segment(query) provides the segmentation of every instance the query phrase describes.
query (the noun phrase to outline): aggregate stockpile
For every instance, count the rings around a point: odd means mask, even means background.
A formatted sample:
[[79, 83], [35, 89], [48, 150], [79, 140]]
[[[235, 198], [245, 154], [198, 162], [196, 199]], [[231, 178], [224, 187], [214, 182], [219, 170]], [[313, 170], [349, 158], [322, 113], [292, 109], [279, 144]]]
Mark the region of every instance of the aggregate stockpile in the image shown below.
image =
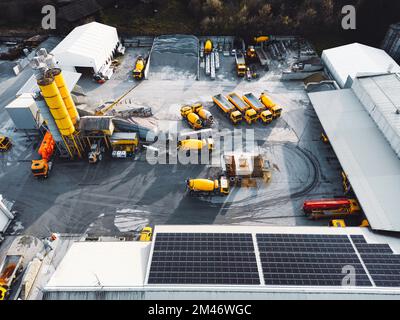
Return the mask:
[[149, 70], [149, 78], [152, 79], [168, 80], [185, 79], [191, 79], [195, 80], [197, 78], [198, 70], [199, 48], [199, 41], [195, 36], [185, 35], [166, 35], [157, 37], [154, 41], [150, 56], [148, 63], [150, 63]]

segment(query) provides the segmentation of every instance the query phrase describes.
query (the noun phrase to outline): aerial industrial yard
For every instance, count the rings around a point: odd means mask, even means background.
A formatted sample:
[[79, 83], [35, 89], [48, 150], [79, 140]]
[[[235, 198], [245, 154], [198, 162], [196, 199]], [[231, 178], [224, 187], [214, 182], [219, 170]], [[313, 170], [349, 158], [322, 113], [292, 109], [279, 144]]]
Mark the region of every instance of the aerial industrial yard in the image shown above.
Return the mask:
[[[85, 298], [67, 296], [69, 284], [65, 281], [79, 254], [78, 246], [106, 244], [118, 260], [118, 252], [135, 252], [142, 277], [132, 279], [128, 269], [125, 284], [122, 273], [117, 279], [109, 279], [104, 268], [105, 287], [146, 287], [169, 283], [184, 284], [246, 285], [260, 284], [265, 286], [290, 284], [289, 278], [269, 278], [262, 257], [270, 234], [281, 234], [297, 235], [299, 242], [323, 241], [344, 244], [334, 248], [339, 255], [348, 244], [363, 259], [356, 268], [364, 268], [354, 293], [368, 294], [368, 290], [360, 287], [392, 287], [392, 291], [382, 291], [385, 296], [397, 296], [400, 282], [397, 265], [391, 279], [376, 278], [365, 257], [355, 238], [365, 236], [369, 245], [389, 246], [391, 258], [400, 247], [396, 233], [400, 231], [400, 223], [388, 198], [395, 199], [398, 188], [398, 126], [389, 133], [385, 121], [367, 117], [356, 132], [345, 138], [352, 124], [343, 120], [346, 112], [358, 112], [364, 103], [362, 89], [372, 91], [381, 81], [392, 86], [386, 93], [387, 103], [399, 98], [395, 91], [400, 85], [400, 67], [382, 50], [357, 44], [324, 51], [321, 59], [307, 40], [296, 37], [265, 36], [254, 39], [254, 44], [250, 45], [235, 37], [199, 37], [183, 35], [120, 38], [114, 27], [92, 22], [74, 29], [65, 39], [51, 36], [38, 43], [22, 60], [0, 61], [0, 134], [12, 142], [0, 156], [0, 191], [3, 211], [8, 216], [0, 251], [2, 261], [11, 254], [24, 257], [22, 269], [36, 275], [31, 283], [22, 276], [6, 296], [11, 299], [19, 298], [32, 299], [53, 298]], [[257, 277], [205, 280], [201, 277], [163, 278], [154, 261], [156, 254], [163, 255], [163, 243], [152, 243], [152, 230], [159, 240], [165, 232], [166, 242], [177, 244], [176, 233], [189, 247], [199, 234], [215, 235], [215, 241], [249, 241], [256, 247], [258, 270]], [[377, 169], [364, 161], [372, 156], [365, 147], [352, 144], [361, 135], [378, 144], [386, 165]], [[295, 279], [297, 285], [336, 287], [338, 279], [325, 272], [322, 278]], [[91, 287], [93, 283], [78, 272], [77, 281], [70, 284], [74, 293]], [[342, 74], [338, 60], [345, 58], [351, 61]], [[335, 107], [342, 102], [354, 104], [354, 110]], [[142, 243], [145, 228], [150, 227], [149, 243]], [[391, 237], [375, 235], [374, 231], [392, 231]], [[39, 252], [41, 256], [36, 272], [31, 270]], [[378, 90], [370, 99], [379, 102], [383, 99]], [[199, 161], [199, 150], [207, 153], [207, 161]], [[90, 260], [90, 248], [85, 247], [82, 254]], [[42, 270], [48, 259], [53, 261], [47, 272]], [[235, 289], [230, 297], [241, 298], [240, 292]], [[93, 259], [100, 265], [104, 263], [94, 252]], [[383, 195], [386, 183], [394, 187]], [[7, 52], [6, 44], [0, 44], [0, 52]], [[163, 298], [162, 290], [156, 295], [147, 298]], [[200, 297], [211, 289], [207, 288], [198, 292]], [[121, 245], [120, 239], [134, 244]], [[370, 182], [368, 170], [375, 173]], [[367, 80], [358, 76], [369, 73]], [[322, 105], [329, 105], [331, 114]], [[344, 230], [332, 226], [347, 226]], [[228, 240], [220, 234], [228, 234]]]

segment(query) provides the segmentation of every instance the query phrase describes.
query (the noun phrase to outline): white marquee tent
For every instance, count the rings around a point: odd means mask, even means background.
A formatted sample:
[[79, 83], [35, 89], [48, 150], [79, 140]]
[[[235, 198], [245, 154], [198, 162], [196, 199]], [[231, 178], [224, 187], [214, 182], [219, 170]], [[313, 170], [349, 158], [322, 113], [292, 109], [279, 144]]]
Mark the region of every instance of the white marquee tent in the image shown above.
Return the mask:
[[64, 70], [75, 71], [75, 67], [81, 67], [92, 68], [94, 72], [98, 72], [103, 65], [107, 64], [114, 54], [119, 42], [118, 36], [116, 28], [96, 22], [92, 22], [87, 24], [77, 27], [62, 41], [57, 46], [51, 53], [55, 55], [57, 65]]

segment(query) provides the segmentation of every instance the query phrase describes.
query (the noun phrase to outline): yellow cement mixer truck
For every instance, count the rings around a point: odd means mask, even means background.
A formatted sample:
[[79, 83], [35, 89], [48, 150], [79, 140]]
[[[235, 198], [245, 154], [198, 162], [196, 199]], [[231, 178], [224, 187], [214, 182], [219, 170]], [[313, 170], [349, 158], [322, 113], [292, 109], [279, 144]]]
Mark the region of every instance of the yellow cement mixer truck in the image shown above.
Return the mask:
[[202, 129], [203, 127], [202, 121], [200, 117], [195, 113], [194, 114], [193, 110], [191, 106], [183, 106], [180, 111], [182, 117], [188, 124], [192, 129], [197, 130]]
[[282, 108], [272, 101], [272, 99], [263, 92], [260, 96], [260, 100], [265, 106], [273, 115], [274, 120], [275, 119], [281, 116], [282, 110]]
[[187, 182], [187, 187], [188, 191], [191, 196], [210, 196], [215, 195], [222, 196], [226, 196], [230, 193], [229, 183], [228, 179], [224, 176], [222, 176], [215, 180], [203, 179], [189, 179], [185, 182]]

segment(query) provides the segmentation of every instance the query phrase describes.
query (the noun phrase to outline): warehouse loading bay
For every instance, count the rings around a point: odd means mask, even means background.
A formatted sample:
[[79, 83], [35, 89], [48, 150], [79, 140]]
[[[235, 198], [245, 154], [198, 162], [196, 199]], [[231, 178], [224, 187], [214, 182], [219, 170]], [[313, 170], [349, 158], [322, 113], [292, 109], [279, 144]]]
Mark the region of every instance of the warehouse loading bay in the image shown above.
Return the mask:
[[[133, 38], [125, 41], [126, 50], [124, 55], [117, 58], [118, 64], [111, 78], [102, 84], [97, 83], [90, 72], [77, 69], [82, 74], [74, 90], [78, 109], [91, 115], [101, 105], [127, 95], [113, 108], [117, 111], [134, 106], [151, 107], [153, 116], [145, 118], [135, 118], [136, 123], [165, 132], [174, 127], [179, 131], [193, 131], [181, 118], [180, 107], [200, 102], [214, 116], [214, 122], [211, 127], [214, 139], [223, 133], [252, 129], [258, 149], [270, 163], [271, 181], [247, 187], [232, 187], [229, 195], [222, 197], [192, 197], [187, 194], [186, 178], [216, 178], [219, 169], [212, 165], [150, 164], [146, 159], [146, 150], [137, 153], [134, 158], [116, 159], [107, 154], [96, 165], [89, 164], [86, 158], [82, 160], [55, 159], [49, 179], [36, 179], [31, 173], [31, 160], [36, 158], [43, 136], [16, 129], [4, 107], [14, 99], [17, 92], [33, 74], [33, 70], [28, 66], [15, 77], [10, 61], [0, 61], [0, 132], [12, 140], [13, 146], [9, 151], [0, 155], [0, 193], [16, 215], [5, 234], [11, 237], [26, 235], [42, 238], [53, 232], [61, 234], [97, 236], [135, 236], [143, 227], [166, 224], [217, 224], [295, 226], [327, 226], [329, 220], [309, 220], [303, 213], [303, 202], [308, 199], [344, 197], [341, 174], [342, 169], [331, 147], [321, 141], [322, 127], [309, 101], [303, 81], [281, 81], [282, 72], [289, 69], [296, 60], [298, 52], [293, 40], [276, 40], [278, 48], [283, 43], [284, 52], [278, 55], [273, 49], [265, 49], [264, 65], [255, 62], [251, 71], [256, 74], [249, 80], [236, 76], [234, 50], [240, 51], [242, 43], [231, 37], [210, 38], [219, 53], [219, 66], [214, 79], [206, 73], [206, 57], [196, 49], [191, 49], [191, 37], [165, 36], [138, 47]], [[242, 95], [252, 93], [257, 97], [264, 91], [283, 109], [281, 117], [267, 125], [259, 124], [234, 126], [213, 103], [212, 96], [219, 94], [227, 95], [233, 92]], [[148, 73], [145, 80], [136, 80], [131, 74], [138, 56], [149, 57]], [[50, 37], [38, 46], [50, 52], [62, 39]], [[205, 38], [199, 38], [200, 50], [204, 49]], [[193, 55], [181, 54], [190, 49]]]

